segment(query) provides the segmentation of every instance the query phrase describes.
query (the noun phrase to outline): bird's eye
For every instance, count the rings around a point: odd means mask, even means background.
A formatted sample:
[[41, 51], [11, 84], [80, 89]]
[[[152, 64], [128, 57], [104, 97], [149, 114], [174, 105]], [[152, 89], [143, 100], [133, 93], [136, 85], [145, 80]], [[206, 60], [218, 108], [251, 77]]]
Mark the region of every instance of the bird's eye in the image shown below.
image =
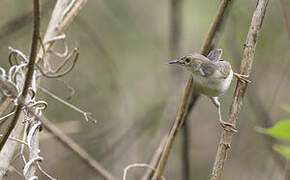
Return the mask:
[[191, 62], [190, 61], [189, 57], [188, 59], [187, 57], [184, 61], [187, 63]]

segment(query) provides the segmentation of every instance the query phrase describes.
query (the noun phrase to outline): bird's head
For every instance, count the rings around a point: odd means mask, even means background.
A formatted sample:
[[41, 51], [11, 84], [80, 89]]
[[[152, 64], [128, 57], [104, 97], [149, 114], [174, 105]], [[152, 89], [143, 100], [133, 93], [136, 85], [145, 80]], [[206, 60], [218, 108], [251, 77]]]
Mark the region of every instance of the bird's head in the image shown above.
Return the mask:
[[189, 55], [183, 56], [177, 59], [170, 61], [169, 64], [175, 64], [183, 66], [189, 71], [194, 73], [195, 72], [199, 71], [200, 65], [203, 61], [207, 58], [202, 55], [198, 54], [191, 54], [193, 55]]

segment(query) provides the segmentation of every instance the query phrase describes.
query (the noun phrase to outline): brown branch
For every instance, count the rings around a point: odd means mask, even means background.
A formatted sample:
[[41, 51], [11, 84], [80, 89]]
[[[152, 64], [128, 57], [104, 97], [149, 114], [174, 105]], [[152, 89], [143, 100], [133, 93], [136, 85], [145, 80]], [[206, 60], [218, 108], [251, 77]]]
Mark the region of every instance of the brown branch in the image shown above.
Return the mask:
[[0, 111], [0, 118], [8, 108], [11, 102], [11, 99], [10, 98], [6, 98], [2, 105], [1, 104]]
[[[173, 144], [174, 139], [175, 139], [177, 134], [183, 123], [185, 115], [186, 115], [190, 99], [191, 99], [192, 95], [193, 79], [191, 75], [188, 81], [182, 101], [179, 109], [178, 114], [172, 128], [171, 129], [169, 134], [167, 143], [166, 144], [159, 163], [158, 164], [156, 171], [153, 177], [154, 180], [160, 179], [161, 175], [162, 175], [168, 160], [169, 153]], [[217, 15], [216, 16], [211, 26], [202, 46], [200, 52], [202, 54], [206, 54], [210, 47], [212, 41], [216, 33], [217, 28], [220, 21], [221, 21], [229, 2], [229, 0], [222, 0], [222, 1], [219, 6]]]
[[[259, 0], [256, 8], [253, 14], [252, 20], [247, 37], [247, 38], [243, 52], [242, 62], [240, 70], [242, 74], [246, 75], [250, 75], [252, 65], [257, 41], [257, 38], [260, 31], [265, 14], [267, 5], [269, 0]], [[213, 167], [211, 180], [220, 180], [222, 177], [224, 166], [229, 150], [230, 145], [232, 140], [233, 132], [223, 131], [221, 137], [217, 152], [216, 159]], [[237, 84], [232, 103], [230, 108], [229, 117], [229, 122], [235, 125], [242, 105], [242, 101], [246, 91], [247, 84], [244, 84], [238, 81]]]
[[[39, 36], [40, 24], [40, 13], [39, 0], [35, 0], [33, 1], [34, 17], [34, 31], [33, 42], [31, 50], [30, 58], [32, 58], [33, 58], [33, 66], [32, 63], [30, 64], [31, 59], [30, 60], [28, 64], [28, 69], [29, 67], [27, 74], [30, 75], [25, 78], [29, 78], [31, 80], [30, 81], [27, 85], [25, 81], [23, 92], [23, 96], [25, 100], [28, 92], [28, 89], [31, 85], [32, 79], [34, 75], [34, 71], [35, 63], [37, 56], [37, 46], [40, 35]], [[33, 135], [31, 143], [31, 148], [29, 152], [29, 160], [38, 157], [39, 152], [39, 129], [36, 129]], [[28, 179], [34, 176], [35, 176], [36, 171], [37, 167], [35, 163], [33, 163], [26, 174], [24, 174], [25, 178]], [[34, 77], [34, 82], [32, 83], [36, 83], [36, 79]], [[33, 121], [34, 123], [37, 121]], [[33, 125], [33, 123], [30, 124]], [[34, 44], [35, 41], [35, 46]], [[16, 111], [17, 113], [17, 108]]]
[[[269, 111], [266, 109], [258, 93], [259, 91], [258, 84], [254, 77], [252, 77], [253, 81], [257, 85], [253, 88], [249, 89], [247, 98], [251, 107], [252, 112], [256, 115], [256, 119], [258, 122], [259, 126], [263, 127], [264, 128], [268, 128], [273, 126], [273, 120], [271, 119]], [[232, 14], [230, 23], [231, 21], [230, 27], [231, 25], [230, 33], [229, 31], [227, 40], [228, 48], [231, 52], [232, 51], [233, 58], [234, 60], [232, 66], [236, 67], [240, 66], [240, 60], [238, 63], [238, 61], [241, 57], [237, 43], [235, 38], [237, 34], [236, 23], [236, 19], [234, 15], [233, 16]], [[272, 147], [274, 143], [275, 145], [276, 139], [270, 136], [266, 135], [262, 135], [265, 141], [265, 143], [272, 155], [275, 159], [280, 167], [283, 168], [285, 165], [284, 159], [280, 153], [276, 152]]]
[[[53, 38], [62, 34], [73, 20], [87, 1], [88, 0], [80, 0], [74, 1], [73, 5], [69, 7], [66, 5], [68, 4], [73, 2], [73, 1], [62, 1], [58, 0], [56, 3], [53, 13], [43, 40], [45, 44], [44, 51], [40, 51], [37, 57], [43, 57], [43, 53], [48, 51], [52, 45], [53, 45], [54, 41], [51, 41], [47, 43], [46, 42], [52, 38]], [[48, 65], [47, 62], [45, 62], [45, 67], [46, 69]], [[37, 61], [38, 63], [41, 59], [42, 58], [38, 58]], [[66, 8], [68, 9], [63, 9]]]
[[114, 180], [115, 178], [99, 163], [81, 147], [73, 140], [69, 137], [66, 135], [48, 120], [46, 118], [42, 117], [41, 116], [41, 121], [43, 125], [44, 128], [55, 136], [59, 142], [60, 142], [69, 149], [76, 155], [86, 164], [95, 170], [106, 179], [109, 180]]
[[[33, 32], [31, 49], [30, 54], [29, 62], [27, 66], [28, 66], [28, 70], [26, 74], [24, 85], [22, 92], [22, 95], [24, 99], [25, 99], [28, 93], [28, 89], [31, 84], [32, 78], [34, 72], [34, 68], [37, 52], [38, 42], [40, 23], [39, 8], [39, 4], [38, 0], [34, 0], [34, 25]], [[0, 147], [0, 153], [2, 149], [8, 138], [15, 126], [17, 122], [19, 117], [22, 110], [22, 105], [19, 104], [16, 109], [16, 111], [11, 123], [9, 125], [6, 132], [2, 133], [4, 134], [2, 140], [1, 138]]]

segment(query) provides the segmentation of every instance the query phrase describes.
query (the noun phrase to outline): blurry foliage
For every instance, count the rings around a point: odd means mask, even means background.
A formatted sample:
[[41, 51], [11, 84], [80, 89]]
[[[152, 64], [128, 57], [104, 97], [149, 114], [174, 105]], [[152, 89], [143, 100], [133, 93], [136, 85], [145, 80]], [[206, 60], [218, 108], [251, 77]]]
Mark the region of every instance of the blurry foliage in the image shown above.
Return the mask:
[[[281, 121], [280, 121], [273, 126], [275, 127], [269, 128], [257, 128], [256, 130], [261, 133], [274, 137], [278, 139], [290, 141], [290, 119], [285, 120]], [[274, 150], [275, 150], [287, 158], [290, 159], [290, 146], [280, 145], [276, 144], [273, 146]], [[283, 105], [283, 109], [290, 113], [290, 107], [289, 105], [285, 105], [284, 107]]]
[[[121, 176], [124, 167], [133, 162], [147, 162], [151, 159], [152, 153], [168, 130], [175, 116], [188, 74], [177, 67], [171, 67], [167, 64], [170, 54], [168, 47], [169, 24], [170, 10], [169, 1], [160, 1], [150, 0], [144, 1], [126, 0], [120, 1], [108, 0], [89, 1], [67, 32], [69, 48], [80, 47], [80, 58], [75, 69], [66, 77], [62, 78], [74, 88], [76, 92], [69, 102], [93, 113], [94, 117], [98, 120], [97, 124], [86, 123], [81, 115], [67, 108], [40, 92], [37, 98], [46, 100], [50, 106], [44, 114], [53, 122], [87, 150], [117, 177]], [[290, 102], [290, 94], [289, 67], [287, 63], [290, 54], [286, 29], [279, 1], [271, 1], [264, 22], [257, 46], [253, 68], [253, 83], [249, 86], [249, 90], [257, 91], [262, 103], [267, 109], [273, 119], [280, 119], [287, 114], [275, 105]], [[281, 172], [277, 162], [265, 157], [270, 156], [272, 152], [267, 149], [264, 138], [252, 130], [257, 125], [256, 110], [252, 108], [245, 101], [238, 126], [240, 133], [237, 134], [226, 170], [224, 180], [237, 179], [279, 179]], [[220, 132], [220, 128], [217, 123], [216, 111], [207, 98], [202, 97], [189, 117], [192, 143], [190, 147], [191, 155], [190, 160], [192, 174], [196, 180], [207, 179], [216, 153], [216, 149]], [[224, 27], [221, 31], [217, 47], [224, 50], [224, 58], [234, 64], [239, 62], [251, 19], [251, 15], [256, 5], [256, 0], [233, 1]], [[185, 0], [183, 6], [183, 13], [181, 43], [181, 55], [192, 53], [198, 51], [218, 6], [220, 1], [200, 1]], [[46, 160], [43, 164], [52, 174], [61, 179], [82, 179], [95, 180], [97, 175], [63, 147], [53, 138], [41, 139], [40, 145]], [[0, 66], [7, 68], [8, 64], [7, 58], [9, 45], [28, 53], [31, 40], [32, 26], [31, 22], [17, 28], [15, 32], [2, 37], [0, 45]], [[1, 28], [8, 22], [31, 9], [31, 5], [25, 1], [17, 0], [1, 0], [0, 5], [0, 24]], [[180, 138], [176, 143], [165, 176], [169, 179], [180, 179]], [[58, 81], [44, 79], [40, 84], [62, 98], [66, 98], [69, 93], [64, 84]], [[235, 86], [233, 81], [231, 88], [222, 98], [223, 114], [226, 115], [231, 102]], [[43, 13], [41, 28], [44, 34], [54, 3], [47, 13]], [[71, 132], [71, 123], [75, 121], [79, 121], [78, 130]], [[173, 76], [180, 81], [176, 84], [171, 75], [173, 70], [181, 70]], [[10, 173], [12, 179], [18, 179], [17, 175]], [[170, 97], [179, 101], [167, 102]], [[171, 111], [164, 111], [165, 106], [169, 106]], [[235, 71], [239, 71], [238, 66], [234, 66]], [[17, 167], [22, 168], [20, 163]], [[270, 99], [275, 97], [275, 101]]]

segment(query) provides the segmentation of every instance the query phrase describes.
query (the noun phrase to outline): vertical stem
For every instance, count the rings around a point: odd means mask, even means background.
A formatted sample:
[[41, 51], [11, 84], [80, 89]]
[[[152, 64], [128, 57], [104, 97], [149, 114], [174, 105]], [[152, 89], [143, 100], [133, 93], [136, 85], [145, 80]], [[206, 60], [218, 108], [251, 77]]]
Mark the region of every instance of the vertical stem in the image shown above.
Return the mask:
[[[28, 70], [26, 74], [24, 86], [22, 91], [22, 95], [25, 100], [28, 93], [28, 89], [31, 84], [32, 78], [34, 72], [34, 68], [38, 44], [40, 20], [39, 13], [39, 5], [38, 0], [34, 0], [34, 26], [33, 31], [32, 42], [29, 61], [28, 65]], [[19, 117], [22, 110], [23, 105], [19, 104], [16, 109], [16, 111], [11, 123], [10, 122], [9, 126], [4, 134], [3, 138], [1, 139], [0, 146], [0, 153], [2, 149], [8, 138], [15, 126], [17, 122]]]
[[[257, 40], [257, 38], [261, 28], [266, 11], [266, 8], [269, 0], [258, 0], [257, 6], [253, 14], [252, 20], [247, 37], [244, 50], [243, 49], [243, 54], [241, 66], [240, 70], [242, 74], [246, 75], [250, 75], [252, 65], [254, 57]], [[232, 140], [233, 132], [223, 131], [221, 136], [220, 143], [219, 143], [216, 157], [215, 162], [213, 167], [211, 180], [221, 180], [223, 172], [225, 162], [230, 148], [229, 148]], [[229, 122], [235, 125], [242, 105], [242, 101], [246, 91], [247, 85], [242, 83], [238, 81], [237, 84], [232, 103], [230, 108], [229, 117]]]
[[[23, 91], [23, 95], [25, 93], [27, 96], [28, 87], [31, 86], [31, 82], [32, 84], [36, 84], [36, 79], [34, 73], [34, 66], [37, 56], [37, 47], [39, 35], [40, 25], [40, 15], [39, 0], [34, 0], [33, 7], [34, 5], [34, 24], [33, 41], [30, 57], [33, 58], [33, 65], [29, 66], [28, 72], [26, 73], [30, 74], [30, 76], [26, 78], [30, 78], [31, 79], [29, 84], [26, 88], [24, 85], [24, 90], [27, 88], [26, 92]], [[29, 152], [29, 160], [34, 158], [38, 157], [39, 145], [39, 131], [40, 130], [36, 129], [33, 135], [31, 142], [31, 148]], [[36, 170], [37, 169], [36, 164], [32, 164], [30, 167], [30, 168], [25, 176], [25, 179], [28, 179], [34, 176], [35, 176]], [[32, 86], [34, 91], [36, 91], [35, 86]], [[36, 122], [34, 118], [32, 122]], [[29, 73], [31, 70], [31, 74]]]
[[[154, 180], [160, 179], [161, 175], [162, 175], [164, 170], [167, 163], [168, 157], [174, 141], [179, 130], [183, 123], [185, 115], [187, 114], [187, 112], [190, 100], [192, 96], [193, 83], [193, 79], [191, 75], [188, 81], [182, 101], [177, 116], [171, 129], [169, 133], [168, 140], [166, 144], [160, 160], [155, 173], [153, 177]], [[222, 18], [225, 11], [229, 2], [229, 0], [222, 0], [219, 6], [217, 15], [216, 16], [213, 22], [210, 27], [210, 29], [203, 44], [201, 48], [201, 54], [206, 54], [210, 47], [212, 40], [216, 33], [217, 27]]]

